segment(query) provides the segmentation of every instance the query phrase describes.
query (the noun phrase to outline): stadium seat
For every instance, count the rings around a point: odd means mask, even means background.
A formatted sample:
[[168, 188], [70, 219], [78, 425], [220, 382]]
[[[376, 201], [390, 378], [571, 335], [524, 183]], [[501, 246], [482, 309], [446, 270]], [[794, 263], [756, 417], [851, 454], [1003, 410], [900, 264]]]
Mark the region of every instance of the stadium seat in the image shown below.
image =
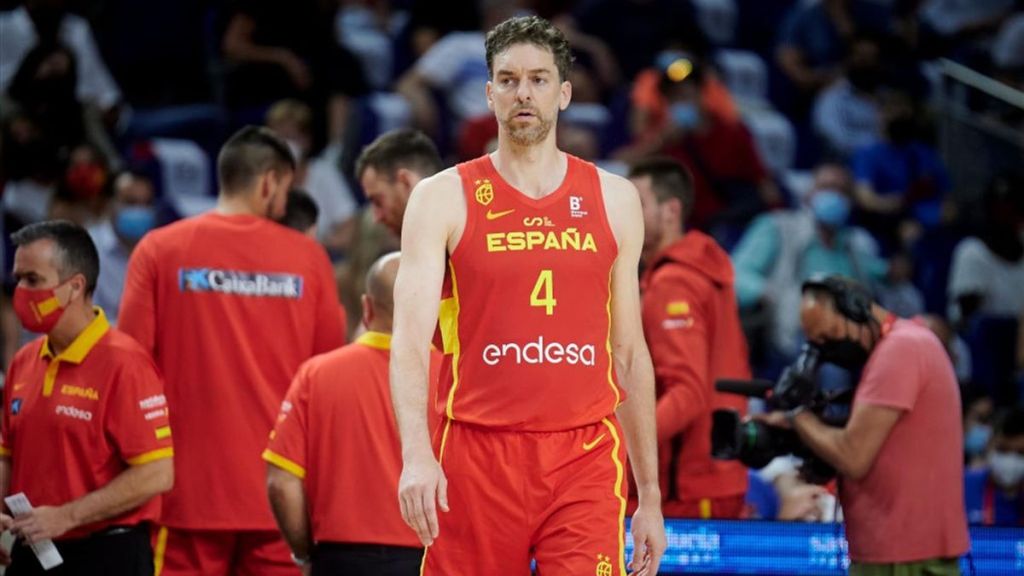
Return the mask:
[[213, 208], [216, 203], [216, 192], [213, 186], [213, 172], [210, 159], [200, 146], [188, 140], [156, 138], [151, 141], [152, 151], [160, 166], [161, 184], [165, 201], [180, 215], [184, 217], [192, 216]]
[[738, 9], [735, 0], [694, 0], [692, 3], [696, 13], [696, 19], [701, 29], [712, 43], [720, 46], [734, 44], [738, 14]]
[[752, 51], [728, 49], [720, 49], [715, 56], [715, 62], [731, 94], [744, 106], [764, 107], [768, 106], [768, 66], [762, 57]]
[[796, 153], [796, 134], [792, 122], [777, 111], [769, 109], [745, 110], [742, 118], [752, 134], [758, 151], [767, 168], [774, 174], [781, 174], [793, 167]]

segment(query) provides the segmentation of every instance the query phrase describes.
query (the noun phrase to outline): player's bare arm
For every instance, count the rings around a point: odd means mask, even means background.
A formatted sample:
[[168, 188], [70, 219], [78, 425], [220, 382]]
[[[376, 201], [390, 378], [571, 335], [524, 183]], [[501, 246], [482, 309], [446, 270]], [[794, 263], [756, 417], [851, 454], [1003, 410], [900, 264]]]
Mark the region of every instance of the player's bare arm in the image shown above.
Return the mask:
[[399, 498], [403, 518], [414, 529], [424, 545], [430, 545], [438, 536], [437, 505], [447, 512], [447, 482], [432, 449], [426, 420], [430, 341], [436, 325], [448, 251], [456, 246], [464, 224], [466, 209], [461, 190], [461, 181], [455, 169], [448, 169], [419, 183], [412, 193], [403, 221], [402, 256], [394, 294], [395, 305], [390, 374], [392, 396], [402, 447], [403, 469], [399, 484]]
[[620, 384], [626, 389], [627, 399], [616, 412], [625, 434], [628, 452], [639, 496], [639, 506], [633, 518], [631, 529], [636, 546], [631, 567], [635, 574], [656, 574], [666, 545], [657, 472], [654, 371], [643, 334], [639, 290], [638, 269], [643, 240], [643, 220], [638, 191], [628, 180], [601, 171], [601, 182], [608, 218], [618, 245], [618, 255], [612, 271], [612, 318], [611, 339], [613, 359]]

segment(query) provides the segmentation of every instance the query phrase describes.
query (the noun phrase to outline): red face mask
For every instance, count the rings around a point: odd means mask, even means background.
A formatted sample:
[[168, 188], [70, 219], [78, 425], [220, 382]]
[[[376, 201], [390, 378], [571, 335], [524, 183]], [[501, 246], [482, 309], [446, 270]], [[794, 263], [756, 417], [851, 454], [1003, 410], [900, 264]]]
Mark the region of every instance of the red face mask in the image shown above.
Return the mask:
[[52, 330], [62, 315], [65, 308], [61, 306], [55, 294], [56, 287], [48, 289], [27, 289], [16, 286], [13, 297], [13, 308], [23, 327], [31, 332], [47, 334]]

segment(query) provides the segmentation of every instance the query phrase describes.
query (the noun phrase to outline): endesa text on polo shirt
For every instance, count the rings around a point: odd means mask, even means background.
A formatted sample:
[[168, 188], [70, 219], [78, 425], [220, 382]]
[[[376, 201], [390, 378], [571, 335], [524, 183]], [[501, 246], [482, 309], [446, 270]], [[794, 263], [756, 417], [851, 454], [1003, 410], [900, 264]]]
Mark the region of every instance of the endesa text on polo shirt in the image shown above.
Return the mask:
[[214, 292], [223, 294], [253, 297], [275, 297], [291, 299], [301, 299], [303, 288], [303, 278], [298, 275], [284, 273], [239, 271], [210, 268], [179, 268], [179, 289], [183, 292]]

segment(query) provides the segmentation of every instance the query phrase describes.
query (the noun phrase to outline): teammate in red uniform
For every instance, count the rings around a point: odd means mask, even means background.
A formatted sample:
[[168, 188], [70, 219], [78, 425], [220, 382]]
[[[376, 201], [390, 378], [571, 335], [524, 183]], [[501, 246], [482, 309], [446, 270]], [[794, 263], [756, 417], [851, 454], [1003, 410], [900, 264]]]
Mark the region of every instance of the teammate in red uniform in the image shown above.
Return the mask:
[[638, 188], [645, 215], [644, 273], [641, 279], [643, 324], [655, 368], [657, 389], [656, 414], [664, 514], [671, 517], [738, 518], [743, 511], [747, 486], [747, 470], [740, 462], [711, 459], [712, 411], [727, 408], [745, 414], [746, 398], [715, 392], [716, 379], [749, 379], [748, 352], [739, 318], [733, 282], [733, 269], [727, 253], [710, 237], [696, 230], [685, 230], [684, 225], [693, 209], [694, 197], [691, 176], [678, 161], [666, 157], [641, 161], [631, 169], [630, 178]]
[[[369, 271], [362, 301], [364, 332], [353, 344], [316, 357], [303, 364], [293, 382], [263, 458], [269, 463], [267, 477], [269, 497], [281, 530], [297, 558], [309, 561], [315, 574], [344, 574], [348, 576], [411, 576], [419, 573], [423, 549], [415, 533], [405, 524], [393, 500], [401, 469], [401, 455], [388, 382], [394, 282], [399, 266], [399, 253], [391, 253], [377, 260]], [[435, 394], [441, 354], [432, 351], [430, 383]]]
[[156, 551], [165, 551], [163, 576], [247, 574], [256, 575], [297, 574], [265, 499], [265, 470], [261, 455], [292, 376], [300, 364], [311, 356], [336, 348], [343, 342], [334, 278], [326, 252], [311, 239], [272, 220], [282, 217], [295, 166], [287, 145], [264, 128], [243, 128], [225, 144], [218, 158], [220, 193], [217, 210], [169, 225], [146, 235], [136, 248], [129, 263], [119, 319], [121, 328], [150, 350], [164, 376], [177, 448], [175, 487], [165, 498]]
[[[630, 526], [637, 546], [631, 567], [639, 574], [655, 574], [666, 544], [657, 479], [653, 373], [641, 326], [637, 273], [643, 233], [641, 207], [635, 187], [557, 149], [554, 129], [558, 113], [570, 104], [569, 46], [561, 32], [539, 17], [506, 20], [487, 35], [486, 48], [491, 77], [485, 95], [500, 124], [498, 151], [424, 180], [412, 195], [403, 224], [402, 263], [396, 287], [396, 320], [391, 369], [393, 394], [402, 442], [404, 466], [399, 486], [401, 512], [426, 546], [423, 574], [529, 574], [531, 557], [541, 574], [624, 574], [625, 457], [627, 444], [639, 488], [639, 507]], [[430, 342], [441, 297], [440, 320], [445, 356], [439, 393], [431, 400], [445, 418], [431, 450], [425, 415]]]

